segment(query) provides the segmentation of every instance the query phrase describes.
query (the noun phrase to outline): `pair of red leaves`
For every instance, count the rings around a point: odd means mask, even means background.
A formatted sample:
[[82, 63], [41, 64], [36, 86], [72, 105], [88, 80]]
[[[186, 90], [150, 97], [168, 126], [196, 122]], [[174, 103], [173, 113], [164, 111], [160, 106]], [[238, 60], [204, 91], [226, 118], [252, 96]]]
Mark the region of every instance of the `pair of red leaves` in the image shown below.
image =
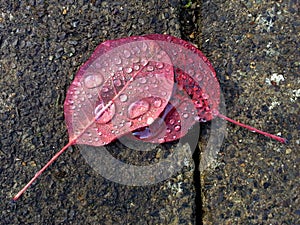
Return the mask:
[[162, 143], [176, 140], [184, 136], [194, 123], [210, 121], [217, 116], [250, 130], [272, 138], [286, 144], [286, 139], [261, 131], [228, 118], [217, 111], [220, 99], [220, 87], [214, 70], [210, 63], [200, 50], [184, 40], [168, 35], [154, 34], [144, 36], [139, 36], [107, 41], [99, 45], [90, 58], [79, 70], [67, 93], [64, 106], [64, 113], [69, 135], [69, 143], [56, 154], [12, 200], [17, 200], [45, 169], [53, 162], [70, 146], [76, 144], [83, 144], [97, 146], [105, 145], [124, 135], [130, 134], [134, 138], [153, 143]]

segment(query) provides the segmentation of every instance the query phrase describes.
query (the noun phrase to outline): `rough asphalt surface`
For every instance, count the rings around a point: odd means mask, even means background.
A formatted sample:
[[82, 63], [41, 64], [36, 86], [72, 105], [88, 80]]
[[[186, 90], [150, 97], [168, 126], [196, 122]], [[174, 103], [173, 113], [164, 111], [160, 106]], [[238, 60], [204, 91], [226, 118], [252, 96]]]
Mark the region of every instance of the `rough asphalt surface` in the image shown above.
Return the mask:
[[[0, 154], [0, 205], [1, 211], [0, 224], [196, 224], [255, 224], [300, 224], [300, 173], [299, 100], [300, 96], [299, 13], [299, 2], [294, 0], [286, 1], [269, 1], [265, 3], [257, 0], [235, 1], [199, 1], [192, 4], [180, 0], [120, 1], [15, 1], [9, 2], [0, 0], [0, 123], [1, 131]], [[148, 33], [168, 33], [193, 42], [205, 53], [215, 67], [223, 91], [228, 116], [271, 133], [280, 134], [290, 140], [289, 145], [284, 145], [231, 124], [227, 124], [227, 135], [222, 144], [214, 167], [201, 172], [201, 189], [196, 185], [200, 183], [200, 177], [194, 174], [193, 161], [170, 179], [152, 186], [130, 187], [111, 182], [95, 172], [86, 162], [76, 147], [69, 148], [28, 190], [16, 203], [10, 200], [28, 180], [67, 142], [68, 138], [63, 116], [63, 104], [66, 91], [80, 65], [85, 62], [98, 44], [106, 40], [133, 35], [140, 35]], [[199, 145], [201, 150], [209, 135], [209, 124], [206, 131], [202, 132]]]

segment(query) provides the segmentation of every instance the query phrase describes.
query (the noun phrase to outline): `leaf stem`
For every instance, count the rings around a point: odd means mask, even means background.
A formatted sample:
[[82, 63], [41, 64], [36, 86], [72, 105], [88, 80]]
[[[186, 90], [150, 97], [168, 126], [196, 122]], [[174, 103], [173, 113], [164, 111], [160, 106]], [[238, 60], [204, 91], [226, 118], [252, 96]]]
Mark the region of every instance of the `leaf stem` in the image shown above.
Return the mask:
[[217, 113], [216, 116], [217, 116], [232, 123], [247, 129], [253, 132], [255, 132], [261, 134], [265, 136], [273, 139], [282, 143], [287, 144], [288, 142], [288, 140], [284, 138], [268, 133], [260, 130], [253, 127], [239, 122], [229, 118], [224, 115]]
[[63, 152], [75, 142], [74, 138], [73, 140], [69, 141], [69, 143], [65, 145], [62, 149], [53, 156], [42, 169], [38, 171], [32, 179], [16, 194], [13, 198], [14, 201], [18, 200], [18, 199], [28, 188], [47, 168], [60, 156]]

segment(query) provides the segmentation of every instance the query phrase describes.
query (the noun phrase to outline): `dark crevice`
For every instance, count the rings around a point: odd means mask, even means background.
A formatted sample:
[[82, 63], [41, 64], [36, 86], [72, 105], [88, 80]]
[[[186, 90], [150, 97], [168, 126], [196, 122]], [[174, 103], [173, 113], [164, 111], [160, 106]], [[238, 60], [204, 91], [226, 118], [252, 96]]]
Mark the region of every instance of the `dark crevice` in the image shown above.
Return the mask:
[[200, 161], [200, 151], [199, 147], [197, 147], [193, 155], [193, 159], [195, 164], [195, 168], [193, 176], [195, 188], [196, 193], [196, 197], [195, 201], [196, 209], [195, 211], [196, 215], [196, 225], [202, 225], [202, 213], [203, 215], [202, 204], [201, 188], [200, 173], [199, 169]]
[[[201, 24], [199, 24], [199, 18], [201, 15], [201, 0], [181, 0], [180, 16], [179, 17], [181, 26], [180, 31], [183, 39], [192, 43], [199, 45], [200, 33]], [[198, 144], [193, 155], [193, 159], [195, 164], [195, 168], [193, 176], [196, 194], [195, 203], [196, 208], [195, 213], [195, 217], [196, 225], [203, 225], [202, 219], [203, 211], [202, 205], [201, 184], [199, 167], [200, 161], [200, 150]]]

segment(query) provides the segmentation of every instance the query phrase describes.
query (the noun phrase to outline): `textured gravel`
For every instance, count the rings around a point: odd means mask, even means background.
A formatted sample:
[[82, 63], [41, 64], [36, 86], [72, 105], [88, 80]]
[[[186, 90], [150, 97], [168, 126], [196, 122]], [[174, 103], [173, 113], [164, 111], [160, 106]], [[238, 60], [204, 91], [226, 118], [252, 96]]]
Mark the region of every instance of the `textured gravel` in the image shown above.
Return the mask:
[[[267, 1], [251, 0], [239, 1], [227, 0], [201, 1], [191, 5], [185, 0], [115, 1], [84, 0], [76, 1], [9, 1], [0, 0], [0, 129], [1, 133], [0, 152], [0, 224], [194, 224], [203, 220], [203, 224], [300, 224], [299, 137], [300, 60], [299, 49], [299, 2], [294, 0], [284, 1]], [[149, 33], [168, 33], [193, 42], [205, 53], [216, 69], [224, 96], [228, 116], [271, 133], [280, 134], [290, 140], [289, 145], [284, 145], [231, 124], [227, 124], [227, 134], [220, 148], [213, 150], [219, 153], [214, 167], [201, 172], [201, 197], [199, 188], [200, 182], [199, 174], [193, 174], [194, 167], [192, 163], [170, 179], [152, 186], [140, 187], [130, 187], [111, 182], [99, 175], [87, 164], [77, 148], [71, 148], [58, 159], [16, 203], [10, 200], [28, 180], [67, 142], [68, 138], [63, 116], [63, 104], [66, 91], [80, 65], [85, 62], [98, 44], [106, 40], [133, 35], [141, 35]], [[200, 147], [204, 146], [209, 137], [209, 123], [202, 133]]]

